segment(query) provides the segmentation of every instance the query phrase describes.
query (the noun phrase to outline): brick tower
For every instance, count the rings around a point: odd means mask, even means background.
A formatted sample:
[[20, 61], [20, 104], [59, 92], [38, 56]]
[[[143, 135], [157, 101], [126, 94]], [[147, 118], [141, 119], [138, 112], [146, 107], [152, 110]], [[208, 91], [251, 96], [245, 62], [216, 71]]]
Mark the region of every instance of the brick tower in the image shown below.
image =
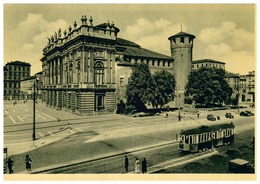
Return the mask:
[[183, 107], [184, 103], [184, 95], [185, 87], [188, 81], [188, 77], [191, 71], [192, 63], [192, 58], [193, 40], [196, 36], [181, 31], [181, 32], [178, 33], [168, 38], [170, 42], [171, 56], [174, 60], [173, 64], [173, 68], [176, 82], [176, 93], [177, 95], [175, 99], [176, 104], [174, 104], [178, 107]]

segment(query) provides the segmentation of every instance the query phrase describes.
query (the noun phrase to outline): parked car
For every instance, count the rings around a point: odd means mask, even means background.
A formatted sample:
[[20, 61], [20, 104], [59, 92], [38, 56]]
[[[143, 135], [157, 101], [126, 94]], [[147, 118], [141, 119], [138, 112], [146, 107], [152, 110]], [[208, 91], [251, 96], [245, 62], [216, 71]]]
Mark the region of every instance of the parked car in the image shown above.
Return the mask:
[[240, 116], [249, 116], [247, 117], [251, 116], [251, 114], [245, 111], [241, 111], [243, 112], [240, 112]]
[[212, 114], [208, 114], [207, 116], [207, 120], [212, 121], [216, 121], [216, 116], [215, 118]]
[[249, 163], [249, 161], [243, 159], [237, 158], [236, 159], [230, 160], [228, 164], [228, 166], [229, 172], [234, 173], [254, 173], [254, 167], [253, 165]]
[[255, 114], [250, 111], [244, 111], [247, 113], [251, 116], [255, 116], [253, 115]]
[[232, 113], [226, 113], [225, 116], [226, 118], [230, 118], [233, 119], [234, 117]]

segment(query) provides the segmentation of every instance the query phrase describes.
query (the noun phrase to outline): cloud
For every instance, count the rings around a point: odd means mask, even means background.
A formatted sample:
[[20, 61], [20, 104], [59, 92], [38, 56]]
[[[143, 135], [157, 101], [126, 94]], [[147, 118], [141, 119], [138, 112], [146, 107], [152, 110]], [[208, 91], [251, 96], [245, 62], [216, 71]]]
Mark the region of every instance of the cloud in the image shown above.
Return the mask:
[[32, 76], [36, 72], [41, 71], [41, 63], [40, 59], [42, 56], [42, 50], [47, 43], [47, 37], [51, 37], [60, 27], [63, 31], [68, 28], [68, 24], [64, 19], [59, 19], [54, 21], [50, 21], [46, 20], [42, 14], [35, 14], [29, 13], [26, 18], [26, 19], [21, 22], [12, 30], [5, 34], [5, 62], [13, 61], [15, 60], [19, 60], [27, 62], [33, 62], [33, 65], [31, 66]]
[[221, 23], [220, 27], [208, 28], [201, 30], [200, 34], [198, 36], [198, 40], [203, 43], [206, 44], [220, 44], [224, 43], [228, 45], [234, 50], [238, 51], [247, 50], [251, 51], [254, 47], [254, 33], [249, 32], [244, 29], [241, 29], [237, 28], [236, 24], [232, 22], [228, 21]]
[[226, 70], [232, 72], [245, 74], [249, 71], [255, 70], [256, 66], [255, 53], [254, 46], [255, 48], [255, 38], [254, 33], [249, 32], [245, 29], [237, 28], [236, 24], [232, 22], [228, 21], [223, 23], [218, 27], [210, 28], [206, 28], [201, 31], [198, 37], [198, 41], [201, 49], [204, 47], [202, 56], [200, 53], [200, 57], [215, 59], [226, 63]]
[[[130, 25], [127, 26], [126, 29], [121, 32], [119, 36], [120, 37], [133, 41], [145, 48], [149, 49], [153, 51], [157, 52], [170, 56], [170, 44], [168, 38], [169, 37], [176, 33], [180, 32], [180, 24], [172, 23], [171, 21], [162, 18], [154, 21], [150, 21], [146, 19], [142, 18], [137, 20], [134, 24]], [[183, 27], [187, 27], [184, 24]]]

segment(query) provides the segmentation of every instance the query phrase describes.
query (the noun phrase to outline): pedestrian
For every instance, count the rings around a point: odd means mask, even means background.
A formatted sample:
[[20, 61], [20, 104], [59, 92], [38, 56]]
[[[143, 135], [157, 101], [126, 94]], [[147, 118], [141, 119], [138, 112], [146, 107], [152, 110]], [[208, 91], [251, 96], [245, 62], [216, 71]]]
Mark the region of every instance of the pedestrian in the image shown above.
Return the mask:
[[125, 171], [128, 172], [129, 162], [128, 158], [129, 157], [125, 156]]
[[198, 119], [200, 115], [200, 114], [198, 111], [197, 116]]
[[8, 167], [9, 173], [10, 174], [14, 173], [13, 172], [13, 168], [14, 162], [10, 157], [7, 162], [6, 160], [6, 162]]
[[32, 161], [30, 157], [28, 156], [30, 155], [26, 155], [25, 161], [26, 167], [27, 170], [30, 171], [31, 171], [31, 165]]
[[136, 158], [135, 165], [135, 173], [138, 174], [140, 173], [140, 162], [138, 158]]
[[147, 172], [147, 161], [145, 157], [142, 162], [142, 172], [143, 174]]

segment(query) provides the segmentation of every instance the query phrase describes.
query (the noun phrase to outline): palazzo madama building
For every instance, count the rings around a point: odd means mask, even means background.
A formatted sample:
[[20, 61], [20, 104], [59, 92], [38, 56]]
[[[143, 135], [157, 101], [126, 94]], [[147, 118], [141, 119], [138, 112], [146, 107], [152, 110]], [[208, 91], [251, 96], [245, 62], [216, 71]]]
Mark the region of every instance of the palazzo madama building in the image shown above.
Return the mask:
[[[79, 115], [85, 115], [91, 113], [96, 113], [115, 112], [117, 102], [125, 97], [126, 86], [132, 71], [131, 68], [137, 64], [143, 62], [149, 66], [151, 73], [164, 69], [175, 75], [178, 70], [174, 70], [174, 62], [176, 62], [175, 56], [179, 55], [182, 60], [178, 62], [184, 63], [183, 68], [188, 72], [191, 70], [192, 40], [196, 37], [182, 32], [170, 37], [172, 57], [148, 50], [133, 42], [118, 37], [119, 29], [115, 26], [113, 22], [109, 22], [94, 26], [92, 16], [88, 20], [86, 16], [82, 16], [80, 26], [76, 22], [66, 30], [63, 31], [60, 29], [48, 39], [48, 43], [43, 50], [42, 67], [43, 76], [42, 87], [42, 100], [48, 106], [59, 110], [63, 109]], [[179, 48], [184, 46], [190, 48], [185, 50]], [[183, 59], [187, 54], [188, 58], [184, 62]], [[184, 77], [188, 78], [188, 74], [184, 72]], [[183, 72], [179, 71], [182, 76]], [[187, 67], [184, 66], [187, 62]]]

